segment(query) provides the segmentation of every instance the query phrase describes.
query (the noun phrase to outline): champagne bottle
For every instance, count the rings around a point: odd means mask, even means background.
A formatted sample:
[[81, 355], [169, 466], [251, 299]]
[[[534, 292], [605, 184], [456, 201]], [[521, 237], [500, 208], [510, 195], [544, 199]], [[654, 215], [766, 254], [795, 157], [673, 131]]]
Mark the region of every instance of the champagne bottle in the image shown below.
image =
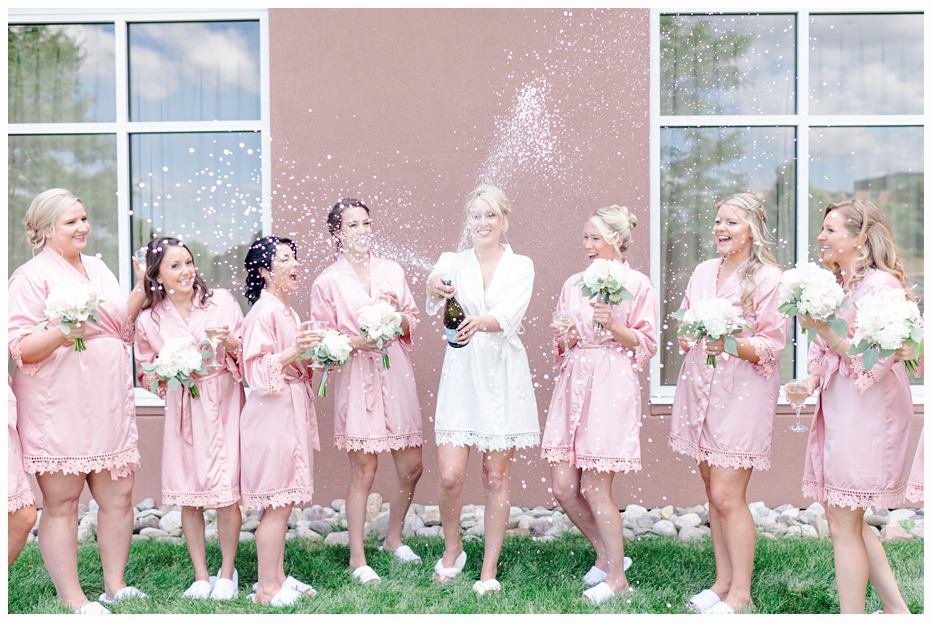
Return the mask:
[[[460, 343], [455, 340], [458, 328], [466, 318], [465, 312], [455, 297], [451, 297], [446, 300], [444, 310], [443, 323], [448, 343], [452, 348], [461, 348], [469, 342]], [[452, 285], [452, 281], [442, 280], [443, 285]]]

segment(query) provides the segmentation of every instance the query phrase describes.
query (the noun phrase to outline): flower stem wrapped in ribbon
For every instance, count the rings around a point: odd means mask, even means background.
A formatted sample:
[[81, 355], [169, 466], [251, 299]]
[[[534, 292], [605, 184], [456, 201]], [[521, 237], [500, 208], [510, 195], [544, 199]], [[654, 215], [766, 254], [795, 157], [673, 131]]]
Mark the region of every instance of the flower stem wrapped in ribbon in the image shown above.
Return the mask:
[[[903, 289], [885, 289], [856, 301], [857, 312], [855, 320], [856, 331], [848, 355], [861, 355], [865, 370], [871, 370], [881, 357], [886, 358], [893, 354], [905, 344], [912, 346], [918, 357], [923, 340], [920, 312], [916, 303], [908, 299]], [[917, 369], [917, 360], [908, 360], [903, 363], [914, 374]]]
[[[671, 315], [682, 322], [677, 335], [691, 337], [698, 341], [704, 338], [714, 343], [724, 337], [724, 349], [726, 353], [738, 357], [738, 344], [734, 336], [745, 329], [752, 331], [754, 330], [746, 323], [738, 309], [730, 301], [720, 298], [714, 298], [700, 301], [690, 309], [681, 309]], [[706, 363], [712, 367], [716, 367], [716, 358], [712, 355], [707, 355]]]
[[[589, 298], [595, 297], [601, 304], [614, 305], [620, 304], [624, 300], [635, 300], [634, 296], [625, 286], [628, 280], [626, 268], [618, 261], [597, 258], [586, 270], [576, 284], [581, 286], [581, 292], [584, 297]], [[597, 322], [593, 325], [596, 330], [603, 329], [602, 324]]]
[[[360, 328], [364, 335], [371, 341], [375, 342], [381, 352], [385, 343], [403, 334], [402, 323], [402, 313], [398, 312], [393, 306], [384, 301], [379, 301], [373, 304], [361, 307], [358, 311]], [[383, 351], [382, 356], [383, 368], [390, 369], [388, 353]]]
[[[100, 318], [95, 308], [104, 302], [103, 298], [99, 300], [96, 288], [84, 283], [61, 284], [51, 289], [44, 310], [44, 314], [47, 319], [39, 324], [33, 329], [33, 333], [38, 333], [45, 329], [49, 322], [55, 320], [60, 320], [59, 328], [66, 336], [70, 331], [69, 324], [89, 322], [98, 323]], [[81, 352], [87, 349], [82, 336], [74, 339], [74, 351]]]
[[327, 330], [317, 347], [309, 348], [299, 359], [314, 360], [314, 366], [323, 369], [323, 376], [317, 392], [317, 396], [326, 397], [329, 372], [334, 366], [343, 367], [349, 359], [353, 349], [349, 337], [334, 330]]
[[174, 392], [180, 386], [188, 389], [193, 399], [197, 399], [201, 396], [194, 378], [195, 374], [206, 375], [208, 371], [203, 362], [204, 358], [211, 357], [211, 351], [198, 348], [190, 338], [181, 337], [169, 340], [165, 342], [154, 363], [142, 363], [145, 374], [153, 374], [158, 378], [151, 382], [150, 389], [153, 393], [157, 393], [160, 382], [166, 382], [168, 389]]
[[[825, 323], [838, 337], [847, 338], [848, 322], [836, 315], [838, 309], [847, 307], [845, 300], [847, 290], [838, 285], [834, 273], [814, 263], [805, 261], [797, 263], [793, 269], [784, 272], [780, 285], [779, 294], [782, 303], [778, 310], [788, 318], [803, 315]], [[814, 328], [808, 331], [808, 344], [811, 344], [817, 332]]]

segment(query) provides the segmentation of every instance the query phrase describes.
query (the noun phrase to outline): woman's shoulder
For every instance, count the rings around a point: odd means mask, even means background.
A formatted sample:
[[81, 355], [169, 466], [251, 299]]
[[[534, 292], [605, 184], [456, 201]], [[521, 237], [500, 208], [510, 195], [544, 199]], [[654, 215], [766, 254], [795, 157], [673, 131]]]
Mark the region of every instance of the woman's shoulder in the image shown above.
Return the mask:
[[694, 274], [703, 273], [707, 273], [715, 271], [721, 264], [723, 258], [715, 258], [706, 260], [698, 264], [694, 270]]
[[871, 268], [861, 280], [854, 292], [858, 294], [871, 293], [884, 289], [902, 289], [902, 285], [897, 277], [888, 272], [874, 268]]
[[763, 283], [774, 284], [779, 284], [783, 275], [783, 269], [777, 265], [769, 264], [763, 264], [755, 271], [755, 278], [759, 286]]
[[372, 261], [376, 263], [381, 268], [392, 273], [396, 273], [404, 275], [404, 269], [399, 263], [392, 259], [380, 257], [371, 256]]
[[533, 269], [534, 266], [533, 261], [531, 258], [525, 255], [518, 254], [511, 250], [512, 257], [512, 265], [516, 267], [522, 268], [529, 268]]

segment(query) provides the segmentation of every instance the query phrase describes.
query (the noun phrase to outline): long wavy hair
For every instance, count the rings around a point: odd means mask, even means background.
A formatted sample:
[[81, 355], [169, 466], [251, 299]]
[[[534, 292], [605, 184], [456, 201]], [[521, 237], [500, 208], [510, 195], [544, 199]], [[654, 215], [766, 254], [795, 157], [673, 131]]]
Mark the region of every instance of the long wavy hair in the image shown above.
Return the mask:
[[285, 244], [290, 246], [297, 260], [297, 248], [292, 240], [284, 237], [266, 236], [258, 239], [251, 245], [244, 263], [247, 274], [244, 292], [246, 298], [252, 305], [257, 301], [266, 285], [266, 281], [260, 273], [263, 268], [271, 273], [272, 263], [279, 244]]
[[[182, 247], [193, 257], [190, 251], [182, 241], [172, 237], [163, 237], [154, 239], [146, 247], [146, 266], [143, 287], [145, 297], [141, 310], [149, 309], [167, 298], [167, 293], [157, 279], [161, 264], [169, 247], [175, 246]], [[205, 307], [208, 303], [208, 299], [213, 296], [212, 292], [195, 266], [194, 291], [193, 303], [197, 307]], [[157, 323], [159, 318], [153, 311], [153, 318]]]
[[[910, 300], [918, 301], [904, 269], [903, 258], [899, 255], [894, 239], [893, 232], [886, 214], [877, 206], [870, 201], [855, 199], [846, 199], [827, 205], [823, 215], [823, 221], [831, 211], [839, 211], [843, 217], [846, 230], [850, 236], [865, 235], [865, 244], [854, 257], [849, 285], [852, 289], [859, 283], [870, 269], [878, 269], [889, 273], [897, 278]], [[825, 265], [834, 273], [840, 284], [844, 283], [838, 263], [830, 263]]]
[[752, 238], [749, 260], [744, 270], [743, 289], [741, 301], [743, 313], [747, 317], [753, 313], [753, 298], [756, 287], [756, 272], [765, 265], [780, 267], [773, 253], [774, 239], [766, 227], [767, 217], [767, 211], [763, 204], [756, 197], [749, 193], [740, 193], [726, 197], [716, 205], [716, 211], [725, 205], [739, 210], [750, 227]]

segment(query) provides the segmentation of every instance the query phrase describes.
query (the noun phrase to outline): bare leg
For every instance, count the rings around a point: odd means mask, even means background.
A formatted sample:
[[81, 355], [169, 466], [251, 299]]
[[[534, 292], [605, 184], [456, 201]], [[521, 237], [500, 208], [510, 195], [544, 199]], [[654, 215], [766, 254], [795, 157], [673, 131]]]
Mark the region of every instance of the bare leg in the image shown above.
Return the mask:
[[134, 474], [130, 473], [126, 476], [113, 480], [108, 470], [89, 473], [87, 479], [91, 493], [99, 505], [97, 530], [98, 547], [103, 569], [107, 599], [112, 598], [115, 593], [125, 587], [124, 572], [128, 558], [133, 530], [134, 515], [132, 501], [132, 493], [134, 482]]
[[195, 572], [195, 581], [206, 581], [210, 578], [206, 563], [205, 525], [202, 507], [182, 506], [181, 512], [182, 525], [186, 544]]
[[[756, 543], [756, 532], [753, 520], [746, 503], [746, 490], [753, 469], [747, 468], [729, 468], [712, 466], [709, 471], [710, 479], [710, 510], [714, 506], [724, 550], [730, 567], [730, 584], [727, 594], [722, 600], [736, 611], [753, 605], [751, 598], [750, 589]], [[715, 549], [716, 558], [719, 554], [719, 549]]]
[[37, 515], [37, 510], [35, 504], [31, 504], [8, 514], [8, 570], [21, 552], [36, 521]]
[[484, 520], [485, 530], [485, 548], [480, 580], [487, 581], [497, 577], [497, 566], [500, 555], [510, 511], [510, 503], [509, 480], [511, 463], [515, 448], [504, 451], [492, 451], [483, 453], [483, 483], [485, 490], [486, 503]]
[[908, 607], [903, 599], [891, 569], [884, 549], [881, 542], [867, 524], [862, 523], [862, 533], [869, 561], [870, 572], [869, 577], [870, 581], [882, 602], [884, 614], [910, 614]]
[[350, 552], [349, 566], [354, 569], [367, 565], [363, 542], [366, 516], [367, 500], [373, 484], [378, 464], [378, 455], [374, 453], [367, 453], [361, 450], [348, 451], [351, 470], [351, 478], [346, 498], [346, 514], [349, 534]]
[[241, 514], [237, 503], [217, 509], [218, 532], [220, 541], [222, 556], [222, 563], [219, 574], [220, 578], [233, 580], [235, 566], [235, 558], [238, 547], [241, 524]]
[[43, 498], [43, 515], [39, 525], [39, 547], [47, 570], [56, 589], [58, 597], [64, 606], [76, 610], [89, 602], [79, 583], [77, 565], [77, 551], [78, 503], [87, 474], [67, 475], [61, 472], [37, 474], [37, 479]]
[[423, 471], [421, 446], [406, 449], [391, 451], [396, 471], [396, 483], [390, 501], [390, 511], [388, 527], [384, 543], [384, 549], [393, 552], [403, 544], [401, 538], [406, 514], [413, 498], [416, 485]]
[[721, 520], [712, 501], [711, 480], [711, 466], [705, 461], [701, 461], [698, 466], [705, 486], [706, 495], [709, 500], [709, 524], [711, 532], [716, 570], [716, 578], [710, 589], [723, 600], [727, 595], [730, 588], [732, 577], [732, 570], [724, 540], [724, 535], [722, 531]]
[[295, 504], [291, 503], [281, 507], [265, 507], [259, 526], [256, 532], [256, 539], [258, 563], [258, 585], [256, 595], [256, 601], [260, 603], [267, 603], [281, 590], [285, 577], [283, 567], [283, 560], [285, 537], [287, 530], [287, 521]]
[[552, 484], [554, 496], [560, 504], [567, 516], [593, 546], [597, 555], [595, 566], [604, 571], [608, 568], [608, 557], [599, 535], [592, 509], [582, 492], [581, 485], [581, 471], [567, 462], [551, 463]]
[[599, 536], [605, 547], [608, 564], [607, 575], [604, 581], [615, 593], [626, 591], [629, 587], [624, 570], [623, 523], [619, 510], [611, 495], [611, 486], [615, 472], [600, 472], [593, 470], [583, 470], [582, 475], [583, 493], [592, 511]]
[[870, 564], [863, 532], [863, 521], [864, 509], [853, 509], [828, 504], [826, 508], [826, 516], [833, 547], [837, 586], [841, 613], [865, 614], [866, 590], [870, 572]]
[[469, 447], [444, 444], [438, 446], [439, 473], [438, 486], [439, 502], [445, 547], [441, 562], [444, 567], [453, 567], [458, 556], [463, 550], [462, 542], [460, 538], [460, 515], [462, 507], [462, 488], [465, 477], [469, 454]]

